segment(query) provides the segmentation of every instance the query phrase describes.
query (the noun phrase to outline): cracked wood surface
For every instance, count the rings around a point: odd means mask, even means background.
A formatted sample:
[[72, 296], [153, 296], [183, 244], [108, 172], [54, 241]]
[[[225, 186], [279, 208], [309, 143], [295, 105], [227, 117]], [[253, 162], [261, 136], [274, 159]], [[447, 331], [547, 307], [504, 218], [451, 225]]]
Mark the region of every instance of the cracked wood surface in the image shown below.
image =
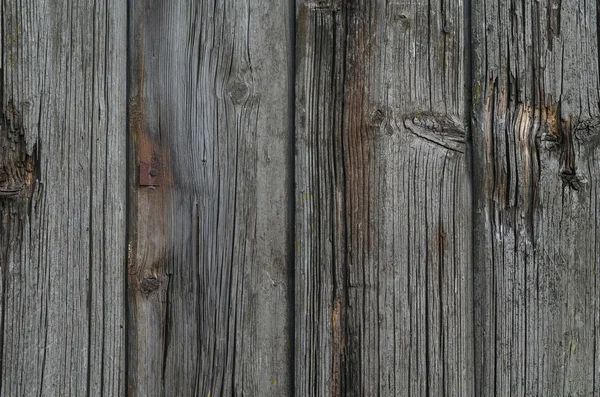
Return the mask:
[[296, 396], [326, 396], [473, 395], [470, 201], [465, 144], [466, 125], [464, 20], [466, 11], [462, 1], [446, 0], [394, 2], [373, 0], [352, 2], [332, 1], [297, 1], [296, 174], [296, 345], [295, 374]]
[[126, 6], [121, 2], [110, 0], [79, 0], [64, 2], [40, 0], [2, 0], [0, 4], [1, 43], [0, 48], [0, 269], [1, 320], [0, 327], [0, 396], [122, 396], [125, 392], [125, 321], [124, 308], [125, 222], [126, 93]]
[[598, 68], [598, 3], [575, 0], [496, 2], [486, 0], [473, 3], [473, 121], [475, 264], [476, 374], [476, 395], [579, 396], [596, 396], [600, 394], [599, 303], [598, 275], [600, 216], [598, 126], [600, 118]]

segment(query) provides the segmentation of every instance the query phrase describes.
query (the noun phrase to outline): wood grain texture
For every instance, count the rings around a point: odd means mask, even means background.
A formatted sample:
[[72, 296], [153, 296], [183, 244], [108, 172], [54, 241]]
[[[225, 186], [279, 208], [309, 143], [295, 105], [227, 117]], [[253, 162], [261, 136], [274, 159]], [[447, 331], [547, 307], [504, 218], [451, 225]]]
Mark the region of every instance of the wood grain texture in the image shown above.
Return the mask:
[[[290, 47], [287, 3], [252, 1], [186, 1], [130, 0], [130, 166], [129, 297], [128, 391], [130, 396], [281, 396], [289, 393], [291, 385], [290, 367], [291, 349], [289, 322], [289, 246], [291, 207], [288, 56]], [[151, 164], [157, 171], [150, 181], [140, 163]]]
[[295, 388], [297, 396], [473, 395], [472, 336], [472, 286], [470, 202], [465, 143], [466, 128], [464, 10], [462, 1], [331, 1], [297, 1], [296, 174], [296, 331]]
[[473, 2], [473, 92], [475, 232], [476, 372], [476, 395], [593, 396], [600, 394], [598, 264], [600, 227], [598, 179], [600, 175], [598, 143], [599, 125], [598, 15], [597, 2], [570, 0], [528, 1], [489, 1]]
[[125, 258], [126, 6], [121, 2], [109, 0], [78, 0], [66, 2], [38, 0], [15, 1], [3, 0], [0, 12], [1, 37], [0, 195], [1, 359], [0, 396], [119, 396], [125, 393], [125, 297], [124, 282]]

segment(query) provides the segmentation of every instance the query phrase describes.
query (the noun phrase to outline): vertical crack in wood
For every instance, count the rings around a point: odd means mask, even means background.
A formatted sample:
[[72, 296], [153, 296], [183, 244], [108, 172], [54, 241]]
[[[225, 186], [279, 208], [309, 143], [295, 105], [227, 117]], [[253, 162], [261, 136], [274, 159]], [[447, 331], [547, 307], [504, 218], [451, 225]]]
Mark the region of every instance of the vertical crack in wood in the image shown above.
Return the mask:
[[289, 226], [287, 240], [287, 290], [287, 295], [289, 299], [287, 313], [288, 317], [287, 328], [289, 345], [292, 346], [288, 359], [288, 372], [290, 377], [288, 387], [288, 393], [290, 397], [296, 397], [296, 361], [297, 357], [296, 340], [296, 284], [295, 272], [296, 264], [296, 235], [298, 234], [296, 222], [296, 163], [295, 154], [297, 149], [296, 132], [296, 75], [297, 71], [296, 62], [297, 41], [296, 32], [296, 19], [297, 15], [296, 0], [287, 0], [287, 18], [288, 29], [287, 34], [288, 46], [287, 63], [287, 80], [288, 100], [287, 109], [288, 115], [287, 128], [289, 136], [288, 141], [288, 168], [287, 172], [288, 184], [286, 191], [288, 198], [288, 206]]
[[471, 356], [464, 359], [471, 360], [471, 365], [467, 368], [471, 373], [467, 378], [471, 384], [470, 390], [478, 394], [477, 384], [478, 386], [477, 375], [480, 370], [478, 366], [477, 347], [477, 322], [479, 313], [477, 309], [478, 289], [477, 283], [478, 279], [475, 249], [478, 230], [474, 223], [478, 218], [475, 204], [477, 200], [474, 185], [474, 152], [475, 148], [474, 139], [474, 131], [476, 122], [475, 115], [475, 99], [473, 67], [474, 59], [473, 28], [473, 0], [464, 0], [463, 16], [464, 24], [463, 40], [464, 46], [464, 62], [465, 85], [464, 89], [466, 126], [465, 137], [465, 144], [468, 194], [467, 203], [470, 213], [469, 221], [471, 235], [467, 235], [471, 242], [469, 257], [471, 261], [471, 266], [468, 283], [471, 288], [471, 295], [465, 296], [472, 301], [470, 319], [472, 325], [471, 334], [469, 334], [465, 343], [469, 345]]
[[[4, 341], [6, 317], [6, 294], [7, 272], [8, 238], [8, 231], [6, 226], [8, 223], [3, 204], [0, 202], [0, 293], [0, 384], [0, 393], [3, 389], [4, 375]], [[3, 116], [5, 106], [4, 95], [4, 82], [5, 78], [4, 71], [4, 40], [5, 35], [4, 28], [4, 1], [0, 1], [0, 114]], [[0, 134], [3, 134], [1, 130]]]
[[[6, 258], [8, 249], [3, 247], [8, 247], [7, 234], [7, 230], [5, 230], [5, 218], [2, 203], [0, 203], [0, 285], [0, 371], [0, 391], [2, 391], [3, 383], [3, 375], [4, 371], [3, 367], [4, 363], [3, 356], [4, 358], [4, 329], [6, 318], [5, 312], [6, 302], [5, 296], [6, 286], [7, 266], [5, 265], [7, 262]], [[3, 67], [4, 37], [4, 10], [3, 12], [4, 3], [0, 0], [0, 109], [4, 109], [4, 71]]]

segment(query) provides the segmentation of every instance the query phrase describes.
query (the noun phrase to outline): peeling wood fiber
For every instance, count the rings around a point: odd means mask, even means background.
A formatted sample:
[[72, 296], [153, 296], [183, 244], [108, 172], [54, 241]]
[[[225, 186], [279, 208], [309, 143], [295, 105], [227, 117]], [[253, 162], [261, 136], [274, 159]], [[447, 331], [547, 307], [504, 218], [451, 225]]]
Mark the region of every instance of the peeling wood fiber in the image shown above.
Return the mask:
[[599, 341], [598, 238], [600, 229], [598, 181], [600, 174], [597, 138], [599, 132], [598, 2], [570, 0], [499, 2], [473, 2], [473, 113], [475, 317], [476, 321], [475, 372], [477, 395], [503, 395], [595, 396], [600, 393]]

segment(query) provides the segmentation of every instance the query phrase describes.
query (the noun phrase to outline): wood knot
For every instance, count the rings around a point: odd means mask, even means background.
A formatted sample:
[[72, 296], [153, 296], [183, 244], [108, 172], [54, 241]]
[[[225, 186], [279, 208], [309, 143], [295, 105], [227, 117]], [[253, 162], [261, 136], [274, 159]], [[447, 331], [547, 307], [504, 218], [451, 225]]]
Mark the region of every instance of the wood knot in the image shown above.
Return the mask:
[[560, 143], [558, 137], [551, 132], [546, 132], [542, 134], [541, 139], [542, 144], [544, 148], [545, 149], [549, 151], [554, 151], [559, 147]]
[[572, 170], [566, 169], [561, 172], [561, 178], [565, 184], [566, 184], [572, 189], [577, 191], [582, 189], [588, 181], [584, 175], [577, 173]]
[[10, 103], [9, 103], [5, 111], [0, 114], [0, 199], [18, 197], [30, 197], [33, 191], [35, 164], [35, 156], [28, 154], [26, 142], [20, 116]]
[[389, 16], [393, 22], [394, 21], [399, 22], [401, 26], [405, 26], [410, 24], [413, 19], [413, 15], [410, 9], [406, 7], [406, 4], [390, 4], [390, 11]]
[[371, 114], [368, 123], [368, 125], [374, 127], [378, 127], [382, 125], [386, 118], [385, 113], [380, 109], [375, 109]]
[[147, 295], [155, 291], [159, 288], [160, 284], [159, 280], [155, 277], [146, 277], [141, 281], [140, 286], [141, 292]]
[[340, 0], [314, 0], [306, 3], [308, 8], [312, 10], [324, 12], [336, 12], [341, 10], [341, 4]]
[[236, 77], [230, 81], [228, 87], [228, 93], [231, 99], [234, 104], [241, 104], [247, 100], [249, 96], [250, 92], [250, 87], [241, 77]]
[[597, 143], [600, 139], [600, 117], [596, 117], [589, 119], [583, 120], [578, 123], [574, 130], [574, 136], [580, 141], [584, 143], [593, 142]]
[[139, 186], [156, 186], [160, 185], [160, 174], [161, 164], [160, 159], [157, 155], [153, 155], [150, 160], [150, 162], [141, 162], [139, 166]]
[[22, 184], [15, 181], [15, 179], [10, 176], [6, 166], [4, 165], [0, 165], [0, 198], [10, 198], [18, 195], [24, 188]]
[[390, 117], [391, 111], [387, 108], [383, 107], [378, 107], [371, 112], [367, 119], [366, 123], [369, 128], [380, 131], [390, 136], [394, 134], [394, 129], [390, 122]]
[[447, 115], [418, 112], [419, 113], [409, 114], [404, 116], [404, 126], [415, 135], [429, 142], [457, 152], [465, 153], [465, 129], [456, 119]]

